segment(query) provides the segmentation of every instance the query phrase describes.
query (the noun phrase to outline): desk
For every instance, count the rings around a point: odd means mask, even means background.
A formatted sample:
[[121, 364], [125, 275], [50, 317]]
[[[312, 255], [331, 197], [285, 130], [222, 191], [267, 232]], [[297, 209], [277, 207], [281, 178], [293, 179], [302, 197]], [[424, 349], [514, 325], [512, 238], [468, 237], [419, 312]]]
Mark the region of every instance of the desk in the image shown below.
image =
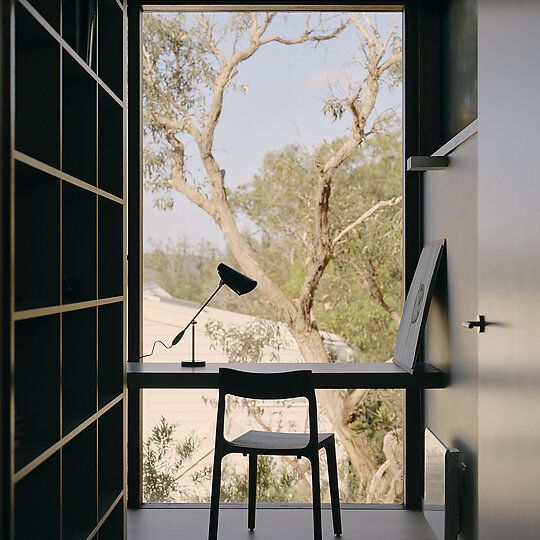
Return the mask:
[[[199, 389], [218, 388], [218, 372], [220, 367], [226, 367], [264, 373], [303, 369], [310, 369], [313, 373], [314, 386], [318, 389], [383, 388], [397, 388], [413, 390], [412, 395], [407, 402], [407, 410], [404, 414], [404, 421], [408, 422], [405, 438], [407, 475], [405, 480], [406, 488], [410, 494], [420, 485], [423, 466], [421, 443], [420, 389], [429, 388], [445, 388], [448, 384], [448, 375], [427, 363], [417, 363], [414, 374], [410, 374], [393, 363], [219, 363], [209, 363], [201, 368], [191, 368], [183, 367], [178, 363], [128, 362], [127, 371], [127, 383], [129, 391], [136, 391], [145, 388], [164, 389], [169, 388], [186, 389], [201, 388]], [[142, 462], [141, 449], [141, 420], [137, 407], [135, 413], [131, 413], [128, 447], [129, 465], [128, 470], [132, 471], [130, 499], [133, 506], [138, 506], [140, 498], [138, 473]], [[133, 403], [138, 407], [138, 399], [134, 397]], [[420, 501], [419, 491], [416, 499]], [[416, 500], [412, 495], [409, 500]]]
[[218, 370], [222, 367], [264, 373], [280, 372], [289, 370], [308, 369], [312, 371], [315, 389], [355, 388], [400, 388], [404, 389], [443, 388], [448, 385], [448, 375], [427, 363], [417, 363], [414, 374], [410, 374], [393, 363], [209, 363], [201, 368], [187, 368], [175, 363], [150, 363], [128, 362], [127, 373], [127, 384], [129, 389], [156, 388], [218, 388]]

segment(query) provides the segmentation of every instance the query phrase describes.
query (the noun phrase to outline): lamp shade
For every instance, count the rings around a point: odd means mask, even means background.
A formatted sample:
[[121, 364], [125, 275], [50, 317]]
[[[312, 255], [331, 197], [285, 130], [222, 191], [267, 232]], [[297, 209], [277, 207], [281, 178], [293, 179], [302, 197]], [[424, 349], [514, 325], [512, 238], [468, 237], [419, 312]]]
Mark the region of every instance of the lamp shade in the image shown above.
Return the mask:
[[222, 263], [220, 263], [217, 268], [217, 272], [223, 282], [238, 295], [243, 295], [253, 290], [257, 286], [258, 282], [232, 268]]

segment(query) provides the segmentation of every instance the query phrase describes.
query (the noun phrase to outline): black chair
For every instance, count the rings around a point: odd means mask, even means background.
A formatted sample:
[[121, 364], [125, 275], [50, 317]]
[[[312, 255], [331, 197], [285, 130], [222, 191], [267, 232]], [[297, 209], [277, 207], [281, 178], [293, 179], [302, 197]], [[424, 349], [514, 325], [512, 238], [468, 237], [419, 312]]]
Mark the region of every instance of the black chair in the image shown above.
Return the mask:
[[[312, 379], [312, 372], [307, 370], [268, 374], [247, 372], [224, 368], [219, 369], [219, 399], [218, 404], [209, 529], [209, 540], [217, 540], [222, 458], [231, 453], [241, 453], [249, 456], [248, 509], [248, 528], [252, 531], [255, 527], [257, 460], [258, 455], [289, 455], [308, 458], [311, 462], [312, 476], [313, 511], [314, 536], [315, 540], [322, 540], [319, 464], [319, 449], [326, 448], [334, 534], [341, 535], [342, 531], [339, 498], [335, 444], [334, 433], [318, 433], [316, 399]], [[252, 430], [231, 441], [224, 438], [225, 396], [229, 395], [253, 399], [283, 399], [304, 397], [308, 399], [309, 423], [309, 434], [256, 431]]]

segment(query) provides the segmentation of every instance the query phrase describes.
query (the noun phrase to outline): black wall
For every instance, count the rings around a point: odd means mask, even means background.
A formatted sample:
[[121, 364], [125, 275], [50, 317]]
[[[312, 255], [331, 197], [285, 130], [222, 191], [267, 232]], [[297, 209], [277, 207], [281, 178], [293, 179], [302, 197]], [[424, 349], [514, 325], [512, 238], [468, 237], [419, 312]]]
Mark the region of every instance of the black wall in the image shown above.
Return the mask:
[[[537, 314], [540, 297], [540, 193], [537, 155], [540, 144], [540, 109], [538, 95], [540, 84], [540, 63], [534, 58], [540, 46], [540, 4], [535, 0], [504, 2], [497, 0], [478, 0], [478, 134], [450, 152], [450, 166], [447, 170], [425, 173], [422, 181], [425, 240], [447, 237], [448, 251], [437, 286], [427, 327], [426, 346], [427, 360], [448, 370], [452, 382], [446, 390], [425, 392], [425, 421], [447, 445], [457, 447], [462, 451], [467, 470], [463, 476], [463, 530], [459, 538], [498, 539], [538, 539], [540, 528], [540, 463], [537, 458], [540, 445], [540, 337]], [[490, 325], [483, 334], [461, 327], [461, 321], [475, 319], [482, 313]], [[441, 90], [441, 103], [457, 104], [464, 95], [462, 84], [457, 84], [454, 96], [448, 95], [451, 85]], [[461, 125], [447, 122], [443, 132], [448, 139]], [[464, 81], [470, 90], [474, 88], [472, 76]], [[461, 61], [456, 42], [453, 46], [456, 60]], [[465, 54], [463, 72], [471, 65]], [[469, 30], [454, 28], [457, 36]], [[452, 24], [442, 23], [443, 28], [452, 28]]]
[[425, 238], [426, 242], [442, 238], [447, 239], [447, 251], [441, 265], [428, 320], [426, 344], [426, 361], [450, 373], [450, 386], [443, 390], [425, 390], [425, 423], [447, 446], [456, 447], [463, 453], [462, 457], [467, 466], [467, 472], [463, 479], [463, 539], [476, 539], [477, 501], [477, 455], [478, 451], [477, 386], [477, 332], [462, 327], [462, 321], [476, 318], [477, 310], [477, 200], [477, 164], [478, 136], [475, 136], [450, 153], [451, 166], [448, 170], [425, 172], [423, 181]]
[[478, 117], [478, 80], [477, 71], [478, 67], [477, 42], [477, 0], [445, 0], [442, 11], [441, 40], [441, 64], [442, 134], [445, 141], [452, 138]]

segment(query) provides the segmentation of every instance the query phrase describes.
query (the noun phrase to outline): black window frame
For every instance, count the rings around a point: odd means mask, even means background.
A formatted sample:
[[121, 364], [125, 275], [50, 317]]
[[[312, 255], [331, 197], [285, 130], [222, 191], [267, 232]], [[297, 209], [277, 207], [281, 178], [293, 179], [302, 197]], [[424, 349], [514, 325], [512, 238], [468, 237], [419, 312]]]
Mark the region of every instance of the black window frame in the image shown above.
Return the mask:
[[[423, 243], [421, 172], [406, 172], [406, 159], [411, 156], [431, 154], [441, 146], [440, 65], [441, 3], [429, 0], [406, 0], [401, 3], [365, 0], [361, 3], [336, 6], [343, 10], [400, 10], [403, 14], [403, 230], [403, 280], [404, 294], [409, 289]], [[142, 350], [142, 71], [141, 47], [143, 10], [169, 10], [185, 3], [172, 0], [128, 0], [128, 205], [128, 361], [137, 362]], [[423, 489], [423, 467], [424, 389], [406, 389], [404, 400], [404, 427], [405, 439], [404, 474], [404, 509], [421, 509]], [[142, 395], [140, 389], [128, 389], [128, 507], [140, 507], [142, 499]], [[305, 4], [306, 8], [312, 10], [329, 10], [327, 5]], [[245, 5], [219, 5], [222, 10], [246, 9]], [[253, 3], [249, 7], [262, 8], [267, 4]], [[422, 350], [418, 361], [423, 361]]]

